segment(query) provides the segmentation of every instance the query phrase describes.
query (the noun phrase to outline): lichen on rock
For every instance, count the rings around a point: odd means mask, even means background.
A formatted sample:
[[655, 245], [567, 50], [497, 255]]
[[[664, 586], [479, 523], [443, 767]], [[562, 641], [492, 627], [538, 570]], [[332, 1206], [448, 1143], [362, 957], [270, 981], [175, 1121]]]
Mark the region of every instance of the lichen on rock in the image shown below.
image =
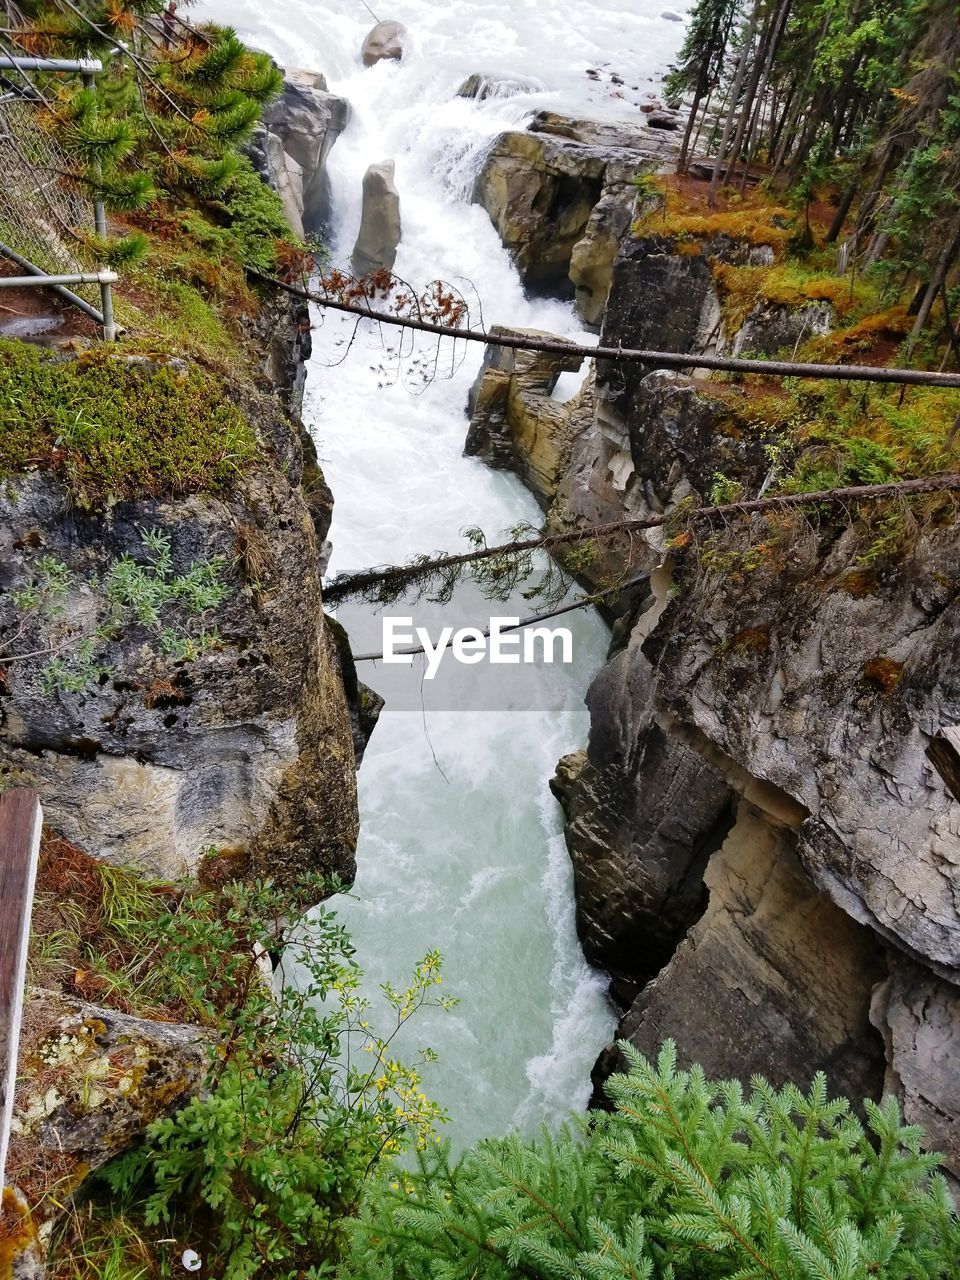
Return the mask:
[[96, 1170], [139, 1140], [150, 1123], [180, 1107], [200, 1088], [205, 1077], [210, 1047], [209, 1036], [197, 1027], [135, 1018], [51, 991], [30, 991], [20, 1061], [8, 1173], [12, 1181], [29, 1193], [34, 1226], [45, 1242], [52, 1224], [76, 1190]]

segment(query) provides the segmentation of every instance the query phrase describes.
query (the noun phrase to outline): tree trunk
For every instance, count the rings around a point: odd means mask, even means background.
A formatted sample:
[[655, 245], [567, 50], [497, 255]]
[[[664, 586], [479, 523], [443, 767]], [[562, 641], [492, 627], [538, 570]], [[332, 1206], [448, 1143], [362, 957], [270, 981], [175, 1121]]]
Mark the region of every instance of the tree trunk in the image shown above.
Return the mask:
[[745, 192], [748, 176], [748, 169], [751, 158], [751, 150], [761, 117], [763, 105], [769, 85], [773, 63], [793, 0], [782, 0], [768, 45], [759, 88], [756, 98], [753, 115], [743, 145], [744, 165], [740, 188], [741, 193]]
[[793, 0], [781, 0], [781, 4], [773, 21], [773, 26], [767, 42], [762, 69], [753, 89], [754, 104], [747, 130], [738, 142], [733, 143], [733, 156], [741, 149], [744, 157], [744, 171], [740, 180], [740, 192], [746, 191], [746, 182], [750, 160], [750, 152], [763, 110], [763, 104], [771, 79], [771, 71], [780, 45], [780, 41]]
[[742, 150], [743, 143], [749, 122], [752, 117], [755, 99], [763, 68], [766, 61], [766, 52], [772, 31], [771, 19], [768, 15], [761, 31], [746, 88], [743, 94], [743, 99], [736, 130], [729, 152], [729, 163], [726, 170], [726, 180], [730, 179]]
[[859, 189], [859, 175], [848, 184], [826, 236], [826, 244], [835, 243], [841, 232]]
[[758, 23], [760, 0], [756, 0], [750, 20], [744, 24], [742, 45], [731, 90], [729, 107], [708, 194], [708, 204], [711, 209], [715, 208], [723, 163], [733, 129], [735, 114], [746, 73], [754, 37]]
[[913, 326], [907, 340], [906, 349], [908, 354], [912, 352], [928, 320], [933, 304], [945, 281], [948, 273], [960, 247], [960, 213], [958, 213], [950, 224], [944, 249], [938, 261], [922, 301]]
[[689, 146], [698, 110], [707, 85], [708, 65], [705, 59], [700, 68], [694, 93], [694, 98], [685, 130], [677, 163], [677, 172], [681, 175], [686, 172]]
[[713, 94], [712, 89], [705, 102], [699, 123], [691, 145], [691, 150], [694, 155], [696, 154], [703, 128], [707, 118], [712, 100]]

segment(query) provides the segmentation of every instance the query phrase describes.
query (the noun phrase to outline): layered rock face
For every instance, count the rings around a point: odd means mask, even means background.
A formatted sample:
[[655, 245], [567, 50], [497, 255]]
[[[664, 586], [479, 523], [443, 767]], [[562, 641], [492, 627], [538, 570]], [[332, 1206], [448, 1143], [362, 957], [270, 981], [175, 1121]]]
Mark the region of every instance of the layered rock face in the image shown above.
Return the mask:
[[[917, 528], [907, 553], [888, 562], [864, 558], [869, 533], [821, 518], [816, 530], [798, 518], [720, 530], [700, 552], [661, 529], [617, 543], [582, 575], [594, 582], [645, 569], [652, 575], [618, 625], [614, 655], [591, 686], [589, 747], [562, 761], [554, 785], [567, 813], [567, 840], [575, 871], [579, 933], [588, 958], [609, 971], [624, 1018], [619, 1031], [648, 1053], [667, 1035], [712, 1075], [804, 1080], [823, 1068], [833, 1088], [859, 1098], [894, 1091], [956, 1172], [960, 1170], [960, 1074], [955, 1053], [960, 1035], [960, 808], [927, 759], [924, 748], [941, 726], [960, 723], [960, 538], [956, 526]], [[756, 495], [768, 475], [771, 433], [754, 419], [748, 388], [629, 365], [601, 364], [567, 412], [561, 473], [552, 473], [548, 528], [559, 529], [671, 511], [686, 498], [705, 503], [718, 473]], [[627, 237], [614, 264], [601, 344], [693, 351], [713, 346], [789, 351], [803, 327], [831, 322], [823, 312], [768, 317], [758, 308], [737, 334], [725, 332], [708, 256], [735, 263], [769, 261], [765, 246], [721, 240], [681, 254], [669, 240]], [[618, 1061], [612, 1048], [598, 1063], [598, 1085]], [[516, 450], [538, 436], [531, 426], [510, 440]], [[538, 471], [527, 457], [517, 468], [528, 479]]]
[[[555, 494], [572, 434], [568, 408], [550, 398], [561, 372], [576, 372], [581, 367], [582, 357], [524, 351], [503, 347], [486, 347], [483, 364], [467, 400], [471, 420], [465, 448], [467, 455], [484, 457], [492, 465], [518, 470], [541, 502], [548, 503]], [[494, 327], [491, 332], [531, 337], [551, 337], [538, 331]]]
[[[279, 302], [262, 315], [264, 370], [275, 393], [249, 394], [241, 406], [260, 443], [257, 461], [226, 495], [124, 501], [87, 514], [74, 505], [61, 479], [44, 472], [27, 473], [3, 489], [0, 543], [0, 614], [6, 636], [26, 625], [18, 650], [35, 634], [34, 656], [12, 666], [1, 694], [0, 774], [5, 784], [37, 787], [48, 822], [91, 854], [168, 878], [193, 873], [206, 847], [246, 851], [254, 864], [291, 877], [310, 869], [353, 878], [357, 823], [354, 746], [341, 657], [323, 618], [320, 590], [321, 542], [329, 525], [331, 501], [298, 414], [308, 338], [294, 308]], [[169, 579], [188, 573], [192, 565], [219, 562], [223, 599], [196, 620], [181, 603], [167, 604], [159, 621], [146, 622], [128, 608], [119, 625], [109, 625], [108, 583], [124, 557], [146, 569], [152, 558], [144, 535], [158, 536], [170, 546]], [[68, 583], [56, 617], [97, 635], [96, 670], [75, 689], [50, 686], [51, 624], [42, 610], [24, 611], [22, 592], [42, 578], [42, 565], [51, 559], [63, 566]], [[215, 633], [215, 641], [193, 655], [173, 640]]]
[[[241, 492], [224, 501], [198, 497], [172, 502], [146, 500], [119, 504], [100, 517], [79, 514], [59, 481], [47, 475], [24, 476], [0, 498], [3, 530], [0, 549], [5, 627], [17, 627], [16, 596], [40, 576], [39, 561], [49, 556], [66, 566], [71, 581], [62, 605], [73, 626], [86, 617], [93, 627], [104, 623], [110, 608], [99, 584], [123, 557], [147, 565], [146, 530], [170, 539], [173, 575], [182, 575], [197, 563], [222, 556], [228, 597], [204, 618], [205, 627], [218, 630], [218, 643], [191, 659], [165, 652], [154, 630], [131, 618], [98, 645], [98, 674], [77, 691], [48, 688], [49, 652], [17, 664], [4, 691], [0, 772], [4, 785], [37, 787], [50, 823], [95, 856], [171, 878], [193, 873], [206, 846], [245, 848], [275, 868], [324, 870], [351, 877], [356, 829], [353, 751], [338, 661], [322, 620], [316, 538], [306, 505], [281, 469], [263, 468], [249, 476]], [[295, 478], [300, 451], [287, 426], [285, 452]], [[173, 631], [187, 622], [176, 606], [164, 612], [163, 626]]]
[[327, 92], [325, 79], [317, 74], [293, 71], [287, 73], [283, 93], [265, 112], [262, 122], [255, 131], [248, 151], [255, 167], [280, 194], [292, 228], [299, 234], [321, 232], [329, 218], [330, 193], [326, 162], [330, 150], [348, 123], [350, 108], [346, 100]]
[[474, 200], [486, 209], [505, 246], [509, 249], [524, 282], [530, 289], [575, 296], [582, 319], [591, 327], [598, 328], [609, 288], [612, 263], [621, 236], [629, 225], [636, 192], [632, 179], [668, 159], [672, 147], [667, 134], [645, 122], [640, 126], [599, 124], [539, 111], [527, 130], [498, 136], [475, 183]]

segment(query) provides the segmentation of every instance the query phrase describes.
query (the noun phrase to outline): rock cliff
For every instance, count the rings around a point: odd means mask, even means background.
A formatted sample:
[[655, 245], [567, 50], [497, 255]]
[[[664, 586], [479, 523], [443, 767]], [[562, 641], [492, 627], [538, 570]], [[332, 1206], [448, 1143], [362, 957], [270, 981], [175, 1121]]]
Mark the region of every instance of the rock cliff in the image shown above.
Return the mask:
[[674, 145], [668, 133], [650, 124], [647, 116], [641, 125], [599, 124], [541, 111], [534, 116], [527, 130], [502, 134], [495, 140], [475, 184], [474, 201], [484, 207], [515, 262], [524, 284], [534, 290], [575, 297], [582, 320], [591, 328], [598, 328], [610, 285], [612, 263], [620, 238], [630, 223], [636, 192], [634, 178], [668, 160]]
[[325, 79], [319, 74], [288, 71], [281, 95], [267, 110], [248, 147], [250, 157], [258, 171], [279, 193], [292, 228], [300, 235], [322, 233], [329, 218], [330, 192], [326, 161], [329, 152], [349, 121], [350, 107], [346, 100], [328, 92]]
[[[554, 497], [559, 477], [563, 472], [572, 431], [569, 408], [550, 399], [561, 372], [578, 372], [582, 358], [487, 346], [483, 364], [469, 395], [470, 426], [465, 447], [467, 455], [482, 457], [492, 465], [518, 471], [541, 502], [546, 504]], [[551, 337], [532, 330], [508, 330], [494, 325], [492, 332], [534, 337]]]
[[[218, 853], [232, 875], [266, 876], [295, 886], [310, 872], [352, 879], [358, 822], [355, 769], [377, 711], [358, 682], [346, 638], [323, 615], [321, 585], [332, 500], [299, 414], [310, 338], [308, 317], [290, 299], [260, 300], [239, 323], [231, 381], [186, 359], [63, 350], [26, 366], [44, 389], [51, 368], [71, 371], [82, 404], [84, 371], [119, 393], [140, 425], [135, 455], [123, 460], [105, 428], [103, 454], [84, 459], [87, 488], [80, 486], [67, 449], [48, 451], [43, 461], [6, 475], [0, 496], [0, 641], [5, 662], [0, 687], [0, 787], [35, 786], [49, 831], [63, 834], [77, 853], [170, 883], [189, 881]], [[62, 991], [28, 991], [15, 1117], [13, 1172], [29, 1195], [17, 1200], [16, 1274], [38, 1276], [52, 1223], [94, 1170], [140, 1138], [152, 1120], [181, 1106], [206, 1077], [207, 1034], [195, 1027], [140, 1018], [78, 999], [67, 983]], [[204, 470], [177, 472], [170, 451], [192, 458], [211, 439]], [[108, 459], [118, 490], [97, 483], [96, 463]], [[38, 402], [38, 439], [45, 430]]]
[[[94, 855], [172, 878], [193, 873], [206, 846], [245, 848], [255, 862], [296, 873], [311, 868], [352, 877], [357, 822], [352, 738], [337, 653], [324, 622], [320, 597], [320, 556], [314, 523], [300, 487], [304, 462], [300, 431], [275, 395], [249, 393], [239, 406], [256, 439], [257, 459], [227, 491], [183, 497], [144, 496], [86, 511], [77, 507], [67, 479], [41, 470], [11, 478], [0, 497], [3, 516], [0, 567], [2, 630], [25, 656], [8, 668], [1, 704], [0, 773], [5, 784], [37, 787], [49, 822]], [[216, 601], [195, 617], [173, 586], [198, 565], [217, 566]], [[26, 603], [53, 563], [61, 580], [55, 609]], [[149, 365], [134, 367], [134, 383], [148, 389], [166, 371]], [[119, 581], [133, 566], [139, 586], [118, 606]], [[168, 547], [169, 563], [159, 572], [148, 541]], [[137, 602], [144, 583], [163, 604]], [[300, 342], [296, 324], [287, 324], [287, 343]], [[83, 646], [93, 649], [91, 661], [76, 661]], [[294, 377], [295, 357], [281, 374]]]
[[[718, 531], [704, 541], [661, 529], [613, 545], [580, 575], [595, 583], [637, 569], [652, 573], [617, 625], [613, 655], [589, 689], [590, 744], [562, 761], [553, 785], [567, 812], [566, 834], [575, 874], [579, 933], [588, 959], [608, 970], [624, 1018], [619, 1031], [648, 1053], [667, 1035], [710, 1074], [803, 1079], [824, 1068], [833, 1088], [861, 1097], [892, 1090], [960, 1172], [960, 1080], [953, 1055], [960, 1033], [960, 808], [926, 758], [925, 746], [941, 726], [960, 722], [960, 530], [950, 521], [919, 522], [894, 555], [877, 550], [861, 521], [772, 520]], [[548, 507], [548, 528], [560, 529], [675, 510], [685, 500], [703, 504], [717, 480], [753, 495], [767, 482], [779, 435], [756, 410], [751, 387], [602, 362], [557, 422], [551, 405], [536, 424], [512, 425], [504, 453]], [[601, 342], [693, 352], [716, 346], [769, 351], [793, 348], [801, 332], [834, 323], [829, 307], [755, 307], [732, 329], [717, 284], [717, 264], [772, 263], [776, 247], [726, 235], [690, 245], [648, 234], [627, 234], [614, 260]], [[556, 465], [546, 470], [536, 453], [544, 434], [565, 440]], [[488, 430], [481, 393], [475, 397], [472, 435]], [[598, 1063], [598, 1084], [617, 1062], [612, 1048]], [[502, 399], [495, 357], [483, 378]]]

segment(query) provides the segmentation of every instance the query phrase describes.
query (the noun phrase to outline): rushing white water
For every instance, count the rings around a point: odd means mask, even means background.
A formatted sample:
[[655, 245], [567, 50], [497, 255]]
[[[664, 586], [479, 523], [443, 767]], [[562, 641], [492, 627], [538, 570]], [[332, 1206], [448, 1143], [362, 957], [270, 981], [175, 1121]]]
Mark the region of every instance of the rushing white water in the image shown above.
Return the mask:
[[[591, 1064], [614, 1026], [602, 978], [585, 964], [575, 937], [571, 875], [558, 811], [547, 784], [558, 756], [585, 741], [584, 691], [604, 658], [608, 635], [596, 616], [573, 614], [577, 663], [528, 673], [537, 692], [515, 710], [384, 711], [360, 771], [362, 830], [354, 895], [338, 907], [353, 933], [370, 985], [399, 980], [431, 946], [445, 953], [445, 988], [462, 1000], [453, 1014], [427, 1013], [413, 1041], [438, 1048], [442, 1062], [428, 1069], [427, 1087], [453, 1113], [456, 1142], [554, 1120], [587, 1100]], [[470, 185], [487, 141], [540, 106], [592, 115], [615, 113], [652, 87], [655, 74], [674, 53], [683, 28], [660, 17], [663, 0], [591, 0], [565, 16], [544, 0], [407, 0], [380, 16], [402, 19], [411, 34], [404, 62], [361, 69], [356, 52], [372, 21], [359, 0], [339, 0], [322, 8], [309, 0], [205, 1], [204, 14], [229, 23], [289, 65], [318, 68], [353, 106], [352, 122], [332, 152], [329, 165], [335, 197], [333, 261], [346, 261], [358, 227], [361, 177], [369, 162], [395, 159], [404, 231], [396, 272], [419, 286], [437, 277], [470, 280], [483, 300], [484, 319], [575, 335], [577, 323], [569, 304], [527, 299], [484, 211], [467, 203]], [[329, 315], [318, 322], [306, 409], [336, 501], [333, 569], [350, 569], [460, 545], [464, 525], [480, 525], [491, 537], [523, 518], [540, 522], [536, 505], [515, 479], [463, 456], [465, 395], [482, 357], [471, 348], [455, 375], [413, 389], [374, 331], [362, 331], [347, 352], [352, 323]], [[479, 103], [452, 97], [459, 80], [474, 70], [510, 72], [543, 80], [545, 91]], [[482, 675], [463, 670], [462, 705], [483, 706]], [[361, 677], [380, 688], [384, 671], [367, 664]]]

